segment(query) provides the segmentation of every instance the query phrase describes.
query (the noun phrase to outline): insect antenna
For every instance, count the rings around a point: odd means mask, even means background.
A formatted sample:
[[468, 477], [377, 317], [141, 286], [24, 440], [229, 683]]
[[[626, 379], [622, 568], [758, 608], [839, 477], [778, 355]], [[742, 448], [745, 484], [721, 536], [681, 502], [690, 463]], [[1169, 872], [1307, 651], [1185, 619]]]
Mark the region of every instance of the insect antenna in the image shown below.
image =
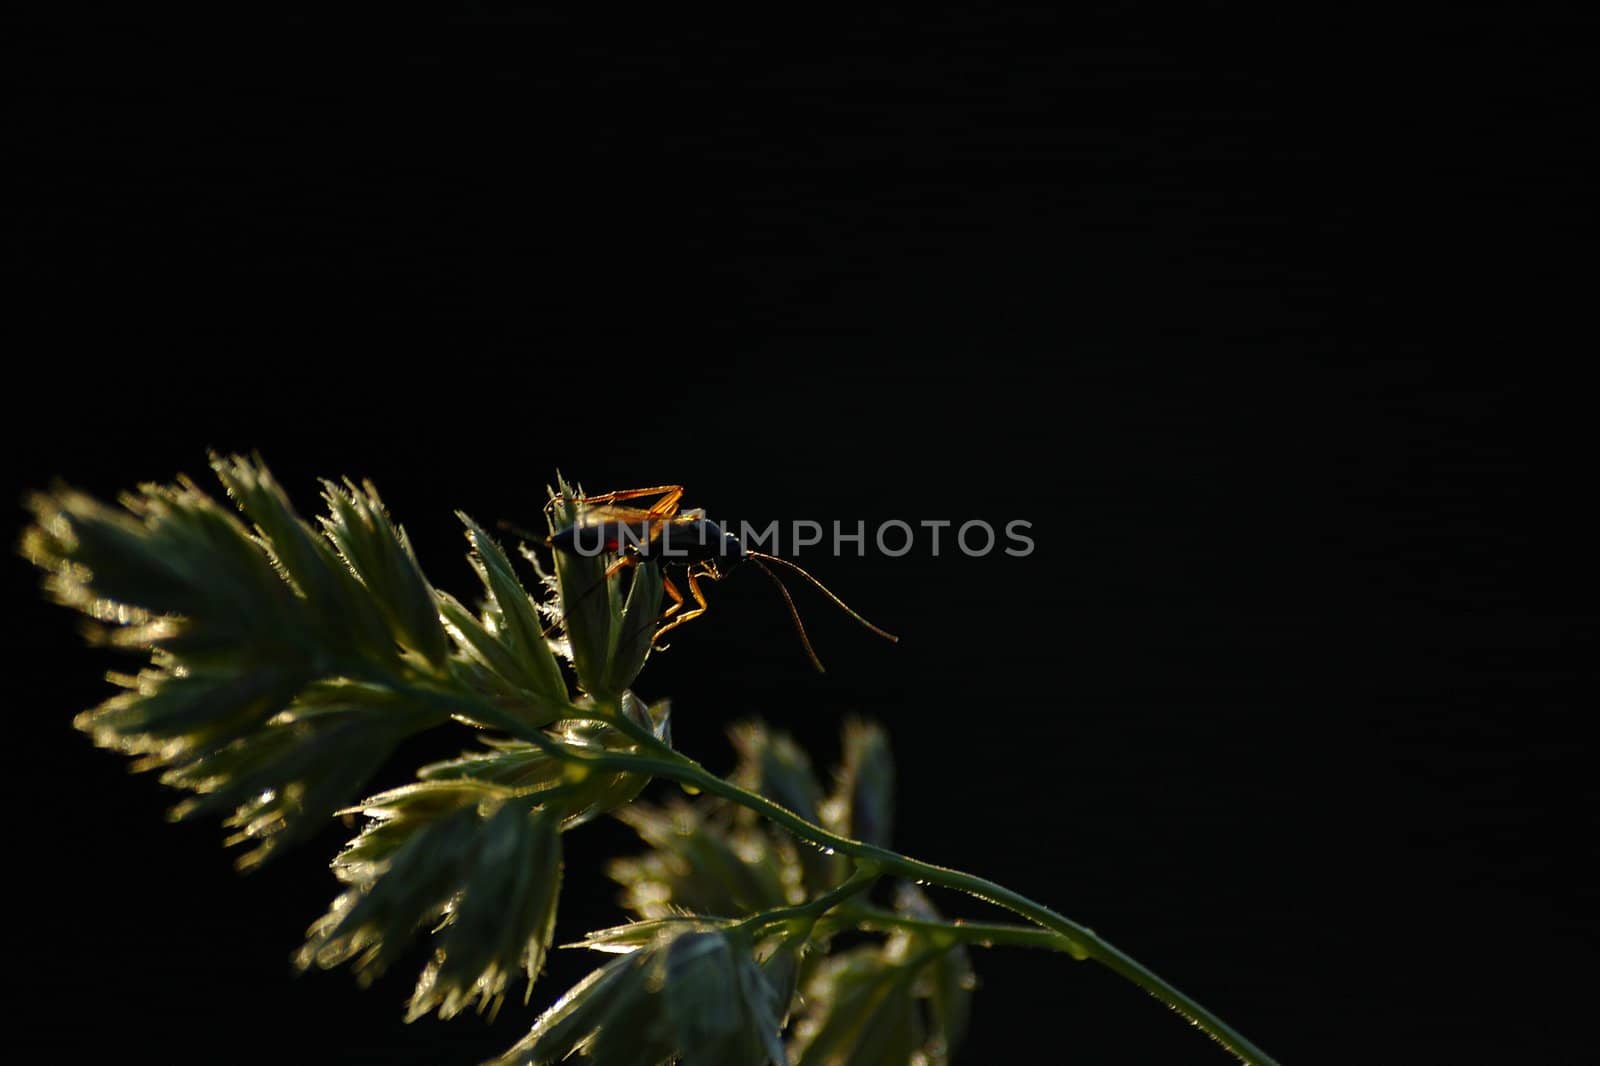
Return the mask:
[[[758, 560], [763, 560], [781, 565], [798, 573], [830, 599], [837, 606], [866, 628], [891, 642], [898, 643], [899, 638], [875, 625], [851, 608], [823, 584], [797, 564], [777, 556], [746, 550], [746, 556]], [[798, 613], [795, 619], [798, 623]]]
[[508, 520], [503, 519], [496, 522], [497, 528], [530, 543], [548, 543], [549, 536], [539, 536], [519, 525]]
[[[825, 668], [815, 652], [791, 595], [782, 581], [774, 572], [758, 559], [752, 558], [751, 561], [776, 584], [788, 607], [793, 621], [806, 652], [811, 661], [819, 673], [825, 673]], [[746, 555], [755, 555], [747, 551]]]

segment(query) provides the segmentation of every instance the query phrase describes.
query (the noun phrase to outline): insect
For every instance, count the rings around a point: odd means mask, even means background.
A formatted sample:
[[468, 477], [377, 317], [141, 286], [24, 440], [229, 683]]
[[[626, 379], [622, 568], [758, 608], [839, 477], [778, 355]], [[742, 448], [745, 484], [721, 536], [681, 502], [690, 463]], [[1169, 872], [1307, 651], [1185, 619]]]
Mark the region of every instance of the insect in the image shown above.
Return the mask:
[[[702, 616], [709, 608], [699, 580], [719, 581], [744, 561], [752, 563], [775, 583], [785, 601], [807, 655], [820, 673], [825, 670], [811, 643], [789, 590], [768, 564], [775, 564], [800, 574], [852, 618], [877, 635], [896, 643], [899, 638], [868, 621], [803, 568], [786, 559], [746, 548], [737, 537], [706, 517], [702, 509], [682, 510], [679, 505], [685, 489], [679, 485], [664, 485], [576, 498], [577, 520], [552, 534], [546, 541], [554, 550], [592, 555], [602, 551], [618, 556], [605, 573], [606, 581], [622, 570], [651, 563], [662, 567], [663, 589], [672, 602], [661, 617], [665, 624], [654, 633], [653, 643], [672, 630]], [[689, 608], [683, 592], [672, 579], [672, 571], [682, 572], [693, 606]], [[648, 507], [629, 505], [629, 501], [646, 500], [656, 498]]]

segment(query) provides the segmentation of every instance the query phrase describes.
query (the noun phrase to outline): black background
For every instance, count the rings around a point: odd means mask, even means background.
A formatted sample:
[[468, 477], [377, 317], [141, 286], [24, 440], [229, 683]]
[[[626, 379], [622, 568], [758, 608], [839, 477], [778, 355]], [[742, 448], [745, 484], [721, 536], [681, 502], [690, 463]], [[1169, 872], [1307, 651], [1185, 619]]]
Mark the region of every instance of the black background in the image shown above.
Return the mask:
[[[475, 5], [455, 20], [337, 25], [262, 17], [154, 28], [105, 23], [21, 27], [8, 141], [14, 175], [5, 445], [21, 490], [60, 477], [101, 494], [204, 467], [204, 448], [259, 449], [308, 510], [320, 475], [371, 476], [408, 529], [434, 582], [465, 596], [474, 588], [451, 509], [532, 524], [557, 466], [592, 490], [676, 481], [717, 518], [1033, 522], [1034, 556], [969, 558], [922, 542], [906, 559], [799, 557], [904, 643], [889, 647], [803, 592], [800, 600], [829, 674], [812, 674], [769, 587], [744, 573], [713, 589], [713, 610], [651, 662], [640, 691], [673, 698], [679, 746], [726, 767], [725, 725], [761, 713], [830, 758], [840, 717], [864, 713], [888, 725], [901, 761], [898, 845], [910, 854], [986, 874], [1082, 920], [1192, 993], [1285, 1062], [1580, 1060], [1587, 984], [1566, 974], [1594, 957], [1576, 886], [1593, 849], [1593, 784], [1581, 726], [1594, 632], [1589, 393], [1576, 366], [1592, 357], [1593, 225], [1583, 24], [1459, 6], [1429, 22], [1107, 6], [1068, 18], [1040, 12], [646, 23], [619, 8], [587, 23]], [[405, 974], [361, 994], [344, 972], [292, 978], [288, 955], [329, 895], [338, 828], [264, 874], [237, 879], [212, 826], [165, 826], [167, 795], [70, 731], [70, 715], [102, 698], [106, 656], [80, 648], [67, 612], [44, 607], [16, 561], [6, 763], [13, 1046], [74, 1062], [138, 1051], [162, 1061], [475, 1062], [504, 1046], [592, 961], [569, 951], [501, 1022], [400, 1023]], [[987, 952], [966, 1061], [1224, 1062], [1222, 1052], [1109, 971], [1054, 956]], [[620, 917], [599, 864], [629, 839], [610, 823], [570, 837], [562, 938]], [[417, 760], [459, 749], [454, 735], [408, 750]], [[950, 913], [989, 917], [981, 903], [940, 894]]]

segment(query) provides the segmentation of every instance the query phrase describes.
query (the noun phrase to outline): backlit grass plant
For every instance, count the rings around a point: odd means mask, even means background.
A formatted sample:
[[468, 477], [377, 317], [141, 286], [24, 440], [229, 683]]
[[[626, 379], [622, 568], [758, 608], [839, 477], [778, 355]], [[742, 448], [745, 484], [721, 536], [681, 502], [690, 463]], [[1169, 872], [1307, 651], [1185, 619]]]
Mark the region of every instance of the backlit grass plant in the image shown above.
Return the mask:
[[[44, 572], [47, 594], [91, 618], [94, 639], [148, 657], [139, 672], [110, 675], [119, 692], [76, 720], [98, 745], [125, 753], [183, 794], [175, 817], [221, 816], [247, 870], [286, 850], [340, 813], [360, 814], [363, 825], [332, 863], [342, 889], [296, 955], [300, 967], [350, 966], [364, 983], [399, 962], [417, 939], [428, 944], [407, 1017], [496, 1010], [514, 990], [526, 999], [556, 936], [564, 834], [605, 813], [636, 830], [646, 850], [610, 863], [632, 922], [587, 933], [578, 943], [608, 959], [544, 1013], [497, 1063], [542, 1065], [580, 1054], [595, 1064], [887, 1064], [949, 1061], [961, 1045], [975, 985], [970, 947], [1034, 947], [1104, 964], [1162, 999], [1247, 1063], [1272, 1061], [1208, 1011], [1080, 925], [1000, 885], [891, 851], [893, 768], [885, 732], [871, 723], [845, 723], [840, 764], [825, 781], [793, 740], [754, 722], [733, 729], [739, 764], [723, 779], [671, 745], [669, 704], [634, 694], [662, 608], [662, 573], [651, 564], [606, 581], [607, 558], [557, 552], [547, 575], [530, 552], [531, 592], [507, 552], [463, 514], [479, 590], [474, 608], [433, 587], [371, 485], [327, 482], [317, 524], [302, 520], [259, 459], [212, 458], [231, 507], [187, 481], [143, 487], [111, 506], [64, 487], [34, 496], [21, 550]], [[477, 750], [418, 770], [414, 784], [363, 797], [363, 788], [407, 736], [455, 723], [477, 733]], [[946, 921], [919, 884], [963, 892], [1012, 911], [1023, 924]], [[649, 803], [637, 798], [654, 777], [676, 782], [696, 795]], [[572, 492], [563, 485], [551, 510], [555, 527], [576, 519]]]

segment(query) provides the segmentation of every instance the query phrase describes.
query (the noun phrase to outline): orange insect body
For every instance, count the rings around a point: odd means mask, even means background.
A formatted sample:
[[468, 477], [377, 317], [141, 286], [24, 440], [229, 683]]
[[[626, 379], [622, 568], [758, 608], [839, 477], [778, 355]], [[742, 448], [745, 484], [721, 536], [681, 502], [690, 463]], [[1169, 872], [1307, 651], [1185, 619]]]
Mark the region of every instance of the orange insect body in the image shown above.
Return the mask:
[[[653, 636], [658, 641], [665, 633], [703, 615], [709, 609], [699, 579], [720, 580], [742, 561], [751, 561], [776, 584], [785, 601], [808, 656], [819, 671], [824, 669], [812, 646], [789, 590], [766, 563], [777, 564], [801, 575], [859, 623], [883, 638], [896, 643], [899, 639], [863, 618], [800, 566], [780, 557], [746, 549], [738, 538], [704, 516], [703, 510], [680, 511], [683, 486], [668, 485], [581, 497], [574, 501], [579, 507], [577, 519], [547, 540], [552, 549], [593, 555], [603, 552], [618, 556], [606, 573], [607, 578], [629, 567], [652, 562], [663, 567], [663, 589], [673, 602], [662, 616], [666, 623]], [[695, 607], [683, 611], [686, 599], [666, 570], [681, 566]], [[658, 497], [649, 508], [624, 505], [622, 501]]]

